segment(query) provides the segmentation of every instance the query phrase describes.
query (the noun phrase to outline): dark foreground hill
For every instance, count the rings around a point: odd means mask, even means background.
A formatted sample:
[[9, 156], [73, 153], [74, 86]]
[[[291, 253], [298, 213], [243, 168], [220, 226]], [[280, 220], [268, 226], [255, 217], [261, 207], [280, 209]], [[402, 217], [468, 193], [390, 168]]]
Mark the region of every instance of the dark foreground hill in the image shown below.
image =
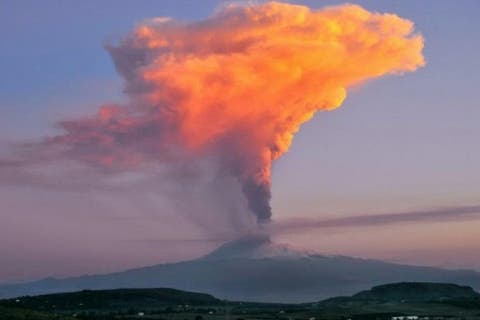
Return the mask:
[[51, 278], [29, 283], [0, 286], [0, 298], [92, 289], [137, 288], [153, 288], [166, 287], [197, 292], [207, 292], [222, 299], [270, 302], [294, 302], [317, 301], [328, 297], [353, 294], [379, 284], [397, 282], [433, 282], [452, 283], [471, 286], [476, 289], [480, 289], [480, 273], [464, 270], [446, 270], [437, 268], [403, 265], [370, 260], [338, 256], [313, 255], [291, 250], [274, 244], [264, 237], [254, 237], [227, 244], [203, 258], [177, 263], [165, 264], [102, 275], [93, 275], [62, 279]]
[[367, 319], [390, 320], [394, 316], [406, 316], [431, 317], [428, 319], [480, 319], [480, 295], [471, 288], [452, 284], [420, 283], [397, 283], [378, 286], [349, 297], [337, 297], [315, 303], [293, 304], [280, 304], [245, 302], [236, 302], [218, 299], [210, 295], [170, 289], [126, 289], [91, 291], [87, 290], [79, 292], [20, 297], [12, 299], [0, 300], [0, 319], [16, 320], [21, 319], [42, 319], [46, 320], [75, 319], [103, 320], [110, 319], [136, 319], [140, 318], [159, 319], [200, 319], [204, 320], [239, 319], [283, 320], [296, 319], [325, 319], [329, 320], [350, 319], [355, 320]]
[[156, 289], [127, 289], [105, 290], [85, 290], [77, 292], [53, 294], [34, 296], [27, 296], [8, 300], [0, 300], [0, 305], [6, 307], [14, 307], [38, 310], [46, 310], [50, 311], [59, 310], [96, 309], [108, 310], [113, 309], [117, 310], [122, 309], [137, 308], [141, 309], [150, 308], [157, 308], [180, 305], [198, 306], [215, 305], [221, 305], [222, 301], [208, 294], [190, 292], [167, 288]]
[[397, 283], [377, 286], [369, 290], [363, 291], [349, 297], [336, 297], [319, 302], [316, 306], [324, 315], [342, 315], [352, 317], [364, 318], [369, 315], [373, 318], [389, 315], [439, 316], [462, 319], [468, 318], [475, 319], [480, 319], [480, 294], [476, 292], [470, 287], [451, 284], [433, 283]]
[[476, 300], [480, 300], [480, 294], [475, 291], [470, 287], [466, 286], [461, 286], [453, 284], [431, 283], [424, 283], [420, 282], [416, 283], [405, 282], [403, 283], [399, 283], [376, 286], [369, 290], [363, 291], [352, 296], [351, 300], [368, 301], [383, 301], [406, 302], [440, 302], [465, 299]]
[[153, 314], [157, 313], [167, 314], [175, 310], [188, 308], [194, 313], [212, 306], [222, 306], [222, 301], [208, 294], [189, 292], [166, 288], [154, 289], [127, 289], [105, 290], [85, 290], [77, 292], [52, 294], [35, 296], [25, 296], [12, 299], [0, 300], [0, 320], [7, 319], [73, 319], [78, 317], [88, 319], [103, 319], [108, 318], [138, 316], [139, 310]]

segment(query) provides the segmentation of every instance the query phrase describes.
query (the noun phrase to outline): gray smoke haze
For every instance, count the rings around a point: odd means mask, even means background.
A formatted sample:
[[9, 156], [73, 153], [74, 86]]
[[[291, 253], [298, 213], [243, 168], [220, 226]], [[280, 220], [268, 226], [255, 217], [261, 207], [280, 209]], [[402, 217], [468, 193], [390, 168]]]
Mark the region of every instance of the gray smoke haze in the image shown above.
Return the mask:
[[293, 219], [280, 221], [271, 225], [266, 228], [271, 234], [296, 233], [309, 230], [320, 229], [338, 229], [352, 227], [385, 226], [403, 223], [423, 223], [449, 221], [476, 219], [480, 219], [480, 205], [473, 205], [469, 206], [457, 206], [419, 210], [415, 210], [403, 212], [385, 212], [380, 214], [370, 215], [360, 215], [337, 218], [329, 219]]

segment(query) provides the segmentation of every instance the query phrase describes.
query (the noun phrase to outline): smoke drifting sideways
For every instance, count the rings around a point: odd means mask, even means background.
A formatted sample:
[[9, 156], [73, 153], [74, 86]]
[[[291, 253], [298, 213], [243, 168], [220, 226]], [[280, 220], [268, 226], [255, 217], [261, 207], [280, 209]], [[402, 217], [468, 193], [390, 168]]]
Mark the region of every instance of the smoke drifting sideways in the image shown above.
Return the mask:
[[247, 5], [235, 4], [222, 7], [206, 20], [194, 22], [182, 22], [163, 17], [146, 20], [118, 43], [106, 45], [118, 72], [124, 78], [127, 103], [101, 106], [95, 116], [59, 122], [62, 133], [45, 139], [33, 147], [43, 160], [60, 157], [80, 162], [94, 168], [102, 168], [112, 173], [128, 171], [154, 164], [166, 166], [198, 161], [214, 162], [215, 175], [233, 178], [239, 185], [238, 196], [260, 224], [271, 220], [271, 163], [288, 150], [294, 135], [317, 111], [332, 110], [340, 106], [349, 87], [383, 75], [410, 72], [424, 65], [422, 36], [416, 33], [412, 22], [392, 14], [373, 13], [355, 5], [345, 5], [315, 10], [302, 6], [271, 2], [263, 4]]

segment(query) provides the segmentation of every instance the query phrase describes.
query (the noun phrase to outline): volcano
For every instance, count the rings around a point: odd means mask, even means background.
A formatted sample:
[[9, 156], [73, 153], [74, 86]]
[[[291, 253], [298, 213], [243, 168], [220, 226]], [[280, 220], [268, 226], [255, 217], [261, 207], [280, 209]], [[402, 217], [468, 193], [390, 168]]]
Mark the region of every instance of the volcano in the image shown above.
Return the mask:
[[188, 261], [156, 265], [109, 274], [84, 276], [61, 279], [49, 278], [34, 282], [0, 286], [0, 297], [4, 298], [16, 296], [75, 291], [86, 289], [141, 288], [155, 288], [166, 287], [192, 291], [209, 293], [219, 298], [233, 300], [273, 302], [303, 302], [316, 301], [333, 296], [348, 295], [380, 284], [405, 281], [414, 282], [433, 282], [452, 283], [471, 286], [476, 289], [480, 289], [480, 273], [468, 270], [449, 270], [437, 268], [405, 265], [343, 256], [329, 256], [294, 250], [288, 246], [273, 243], [267, 235], [252, 235], [225, 244], [203, 257]]
[[274, 243], [267, 234], [254, 234], [229, 242], [225, 243], [209, 254], [202, 259], [212, 260], [250, 259], [252, 260], [265, 258], [286, 259], [291, 259], [295, 258], [306, 257], [308, 253], [293, 249], [287, 245]]

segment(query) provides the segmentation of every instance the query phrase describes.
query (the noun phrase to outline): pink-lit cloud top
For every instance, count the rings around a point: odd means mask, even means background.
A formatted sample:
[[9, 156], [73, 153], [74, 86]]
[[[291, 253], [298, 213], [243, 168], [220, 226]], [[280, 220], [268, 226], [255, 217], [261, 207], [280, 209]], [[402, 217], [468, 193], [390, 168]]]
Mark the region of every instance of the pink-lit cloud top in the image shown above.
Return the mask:
[[271, 218], [270, 198], [271, 163], [289, 149], [294, 135], [303, 123], [309, 120], [318, 110], [333, 110], [341, 105], [349, 87], [386, 74], [413, 71], [425, 63], [422, 54], [423, 38], [413, 30], [413, 23], [396, 15], [372, 13], [358, 6], [348, 5], [316, 10], [301, 6], [273, 2], [260, 5], [227, 5], [205, 21], [184, 24], [168, 18], [153, 18], [140, 25], [118, 44], [107, 46], [117, 69], [124, 79], [129, 101], [128, 105], [104, 105], [95, 116], [60, 122], [64, 133], [47, 139], [42, 148], [60, 149], [61, 156], [114, 170], [130, 169], [157, 162], [166, 163], [189, 159], [210, 158], [217, 163], [219, 173], [231, 176], [238, 180], [251, 212], [262, 222]]

